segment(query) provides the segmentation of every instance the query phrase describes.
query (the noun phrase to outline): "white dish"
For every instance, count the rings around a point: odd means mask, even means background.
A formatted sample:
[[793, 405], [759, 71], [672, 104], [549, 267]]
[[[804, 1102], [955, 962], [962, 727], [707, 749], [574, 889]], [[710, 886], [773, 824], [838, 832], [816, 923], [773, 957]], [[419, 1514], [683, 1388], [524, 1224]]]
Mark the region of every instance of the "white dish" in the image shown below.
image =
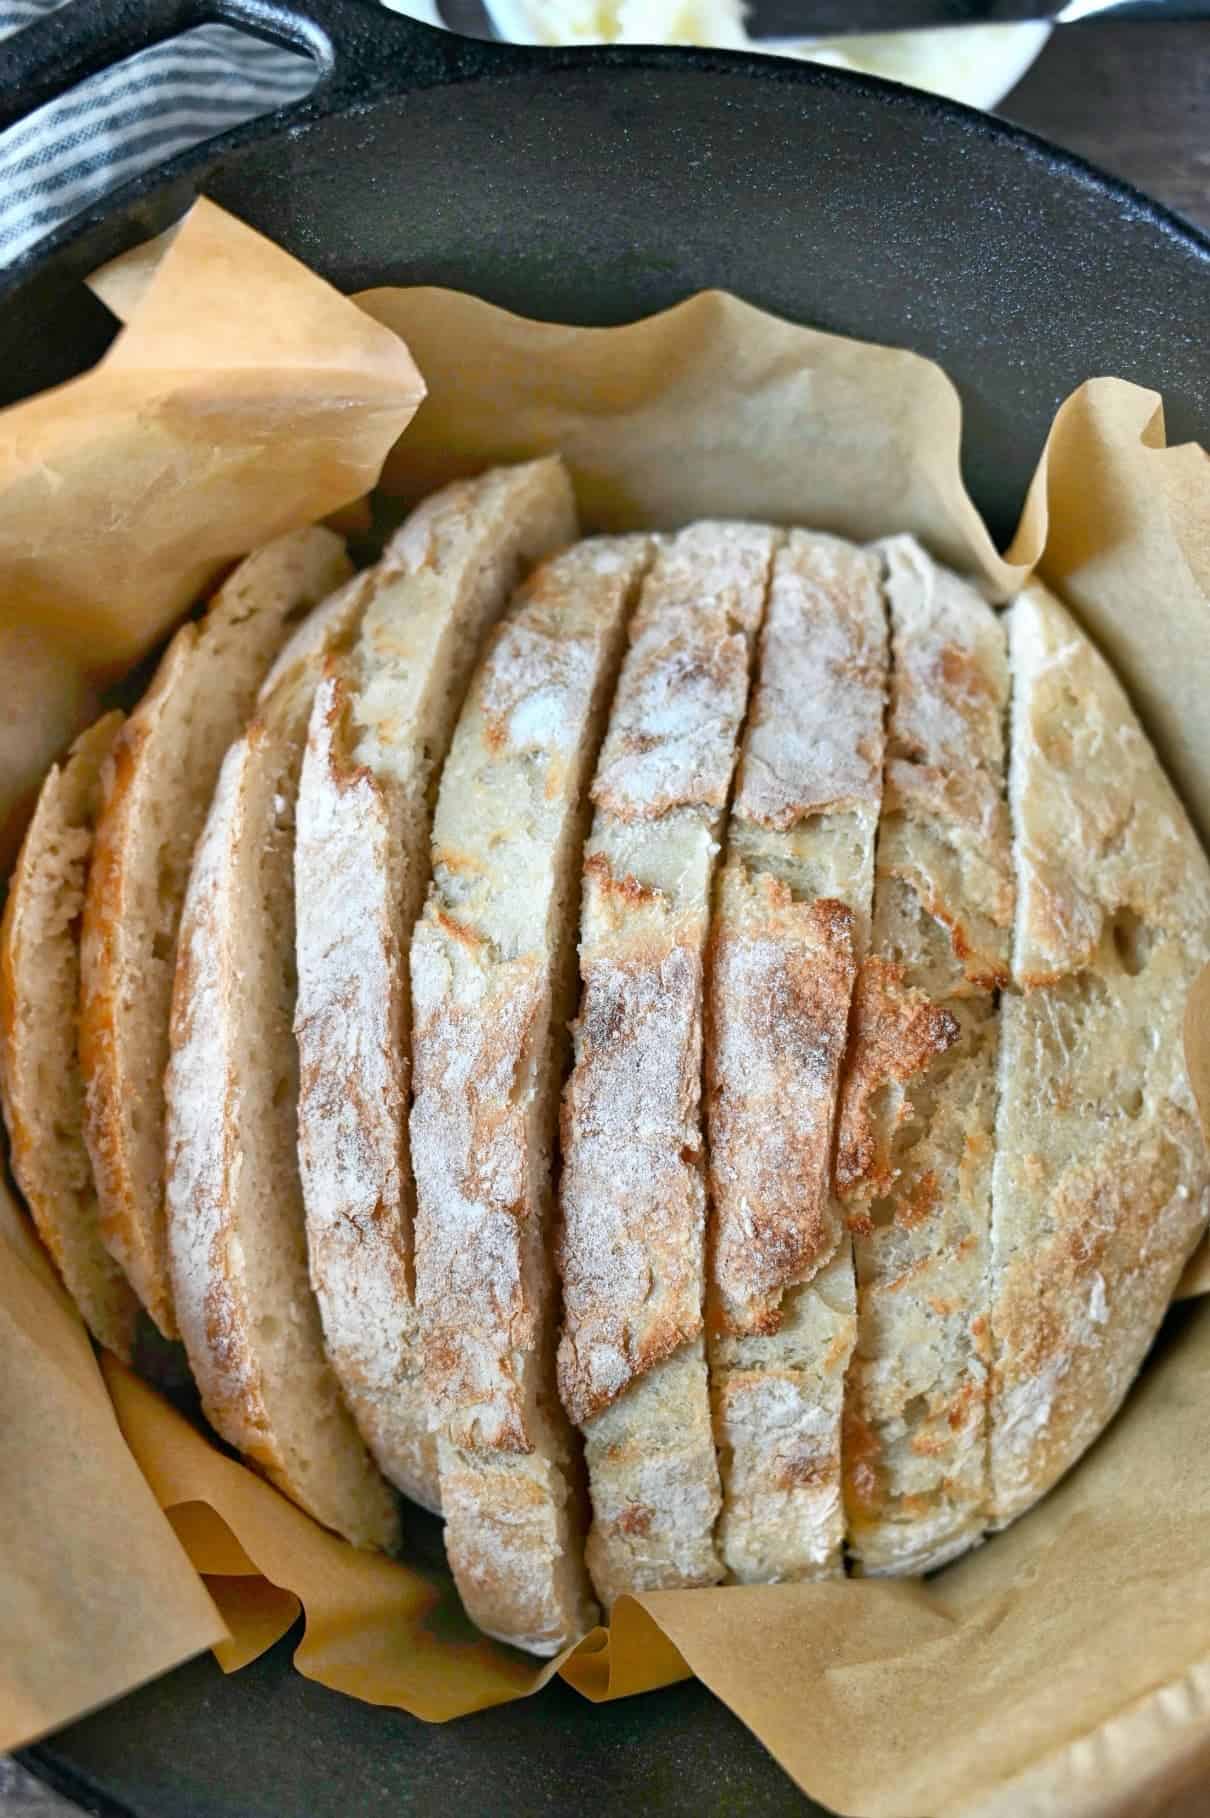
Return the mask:
[[[498, 35], [511, 42], [540, 45], [619, 43], [667, 43], [742, 50], [752, 48], [881, 76], [984, 109], [993, 108], [1016, 84], [1045, 46], [1051, 29], [1046, 23], [942, 28], [917, 32], [827, 40], [757, 42], [745, 30], [743, 0], [484, 0]], [[386, 5], [431, 24], [442, 24], [433, 0], [383, 0]]]
[[802, 53], [815, 61], [881, 76], [986, 110], [995, 107], [1013, 89], [1044, 48], [1052, 28], [1044, 22], [1020, 24], [945, 28], [893, 35], [860, 37], [813, 46]]

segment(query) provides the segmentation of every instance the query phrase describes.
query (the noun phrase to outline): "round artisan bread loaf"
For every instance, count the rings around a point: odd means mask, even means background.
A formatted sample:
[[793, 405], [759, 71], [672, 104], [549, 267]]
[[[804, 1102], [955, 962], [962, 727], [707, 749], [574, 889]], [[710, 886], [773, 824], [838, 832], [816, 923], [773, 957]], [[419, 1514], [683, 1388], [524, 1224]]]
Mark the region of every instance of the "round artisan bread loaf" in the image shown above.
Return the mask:
[[[569, 480], [552, 459], [458, 483], [418, 508], [383, 557], [296, 629], [252, 704], [255, 683], [294, 615], [280, 598], [239, 675], [239, 723], [220, 769], [219, 707], [210, 703], [205, 765], [174, 785], [196, 844], [187, 892], [174, 869], [164, 923], [177, 963], [167, 1079], [122, 1109], [139, 1145], [144, 1256], [106, 1231], [112, 1187], [83, 1091], [100, 1077], [94, 1041], [81, 1076], [73, 1020], [93, 827], [113, 845], [112, 721], [95, 730], [50, 779], [11, 887], [4, 947], [0, 1076], [18, 1180], [98, 1339], [128, 1353], [136, 1304], [118, 1264], [164, 1326], [177, 1318], [211, 1418], [221, 1433], [316, 1517], [362, 1545], [398, 1545], [396, 1488], [445, 1515], [449, 1558], [469, 1611], [487, 1631], [541, 1654], [561, 1650], [623, 1592], [936, 1569], [1023, 1512], [1075, 1463], [1121, 1404], [1210, 1214], [1210, 1168], [1182, 1056], [1183, 1005], [1210, 952], [1210, 864], [1117, 679], [1067, 609], [1036, 582], [1002, 611], [906, 536], [863, 549], [829, 534], [732, 522], [579, 543]], [[100, 952], [86, 914], [83, 987], [91, 1043]], [[136, 1024], [151, 1055], [164, 1018], [160, 970]], [[169, 1273], [144, 1266], [156, 1243], [163, 1169]], [[142, 1123], [168, 1132], [149, 1165]]]

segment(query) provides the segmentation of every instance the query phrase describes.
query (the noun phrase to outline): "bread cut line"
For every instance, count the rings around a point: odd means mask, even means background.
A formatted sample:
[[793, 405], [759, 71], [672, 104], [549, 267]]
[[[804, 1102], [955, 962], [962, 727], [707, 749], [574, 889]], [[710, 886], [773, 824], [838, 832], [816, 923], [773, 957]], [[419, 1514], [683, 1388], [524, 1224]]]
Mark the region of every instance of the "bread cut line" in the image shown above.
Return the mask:
[[247, 724], [266, 672], [298, 621], [352, 573], [340, 538], [321, 528], [286, 534], [240, 563], [202, 617], [178, 630], [112, 752], [83, 913], [80, 1053], [86, 1091], [86, 1136], [96, 1180], [104, 1240], [163, 1334], [175, 1336], [164, 1210], [164, 1074], [169, 1054], [169, 1026], [178, 930], [194, 848], [205, 822], [224, 754]]
[[841, 1415], [856, 1315], [851, 1245], [832, 1187], [834, 1120], [856, 968], [868, 945], [875, 841], [882, 792], [887, 653], [878, 557], [837, 539], [793, 530], [776, 556], [710, 937], [706, 1059], [710, 1202], [709, 1372], [723, 1496], [717, 1539], [721, 1564], [733, 1582], [765, 1582], [831, 1574], [843, 1570], [844, 1519], [841, 1492]]
[[177, 1320], [207, 1417], [215, 1429], [315, 1518], [358, 1544], [394, 1548], [401, 1536], [396, 1498], [374, 1466], [345, 1405], [324, 1350], [320, 1316], [309, 1278], [297, 1145], [298, 1056], [293, 1034], [295, 999], [294, 834], [297, 793], [308, 720], [326, 656], [351, 638], [365, 602], [365, 581], [358, 576], [306, 622], [269, 672], [252, 723], [227, 753], [194, 860], [180, 926], [172, 1015], [172, 1053], [166, 1077], [166, 1184], [168, 1248]]
[[991, 1187], [999, 1039], [998, 990], [1005, 983], [1014, 894], [1004, 767], [1004, 731], [1009, 679], [1002, 621], [971, 586], [938, 567], [910, 538], [883, 546], [893, 647], [884, 792], [878, 835], [871, 952], [859, 985], [840, 1118], [835, 1174], [850, 1215], [858, 1293], [858, 1333], [846, 1394], [845, 1495], [849, 1552], [866, 1572], [925, 1571], [969, 1548], [986, 1526]]
[[1090, 1444], [1118, 1408], [1162, 1320], [1176, 1283], [1210, 1216], [1210, 1172], [1184, 1060], [1182, 1022], [1188, 990], [1210, 956], [1210, 864], [1113, 671], [1062, 605], [1035, 582], [1008, 611], [1013, 690], [1009, 791], [1017, 885], [1011, 988], [1003, 997], [991, 1245], [991, 1373], [990, 1521], [1001, 1528], [1048, 1491]]
[[454, 483], [420, 505], [394, 537], [367, 583], [368, 602], [352, 649], [331, 661], [316, 691], [300, 783], [295, 850], [298, 976], [295, 1022], [300, 1064], [298, 1131], [310, 1274], [320, 1307], [327, 1350], [346, 1401], [380, 1469], [396, 1487], [430, 1510], [441, 1508], [435, 1437], [430, 1428], [414, 1289], [414, 1188], [407, 1129], [412, 1033], [408, 950], [429, 881], [431, 804], [484, 630], [500, 616], [521, 574], [577, 536], [574, 498], [561, 461], [550, 458]]
[[564, 1096], [561, 1263], [565, 1320], [559, 1348], [559, 1388], [565, 1408], [584, 1434], [593, 1519], [586, 1548], [597, 1596], [607, 1605], [621, 1592], [714, 1583], [723, 1575], [714, 1539], [721, 1492], [712, 1431], [704, 1337], [706, 1204], [701, 1097], [703, 972], [713, 875], [747, 698], [751, 657], [764, 606], [777, 533], [746, 524], [702, 523], [663, 543], [643, 587], [591, 795], [596, 814], [584, 856], [580, 957], [582, 990], [575, 1030], [575, 1062]]
[[121, 713], [109, 713], [79, 737], [61, 765], [54, 766], [45, 779], [10, 882], [0, 941], [0, 1082], [13, 1171], [39, 1233], [96, 1341], [128, 1363], [133, 1352], [139, 1303], [124, 1274], [102, 1241], [101, 1213], [83, 1133], [84, 1092], [76, 1045], [81, 958], [77, 931], [102, 793], [102, 772], [123, 723]]
[[577, 870], [584, 830], [584, 796], [625, 642], [626, 622], [651, 551], [646, 538], [588, 540], [543, 565], [520, 592], [476, 673], [441, 780], [433, 833], [433, 884], [412, 944], [415, 1097], [411, 1125], [417, 1192], [416, 1283], [439, 1458], [447, 1553], [467, 1611], [485, 1631], [541, 1654], [553, 1654], [582, 1634], [596, 1615], [583, 1562], [583, 1492], [574, 1445], [555, 1390], [554, 1151], [566, 1022], [574, 1007]]

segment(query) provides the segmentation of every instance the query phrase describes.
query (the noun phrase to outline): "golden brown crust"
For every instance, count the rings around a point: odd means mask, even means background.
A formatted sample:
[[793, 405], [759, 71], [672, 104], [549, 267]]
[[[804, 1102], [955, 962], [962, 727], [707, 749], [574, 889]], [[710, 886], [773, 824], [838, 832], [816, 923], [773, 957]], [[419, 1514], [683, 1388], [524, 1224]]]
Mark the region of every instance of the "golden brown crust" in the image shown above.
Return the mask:
[[864, 808], [877, 815], [883, 791], [883, 715], [887, 673], [886, 637], [877, 558], [871, 552], [822, 534], [792, 531], [777, 554], [763, 630], [759, 684], [751, 701], [732, 817], [784, 834], [809, 817]]
[[[120, 1063], [116, 1023], [119, 1008], [116, 947], [124, 917], [131, 912], [126, 900], [124, 850], [131, 817], [131, 800], [148, 734], [146, 723], [133, 717], [126, 723], [110, 757], [104, 808], [98, 827], [84, 908], [84, 938], [90, 954], [80, 1006], [79, 1051], [85, 1084], [88, 1145], [100, 1201], [102, 1231], [107, 1244], [136, 1275], [146, 1308], [165, 1337], [178, 1337], [166, 1264], [162, 1257], [163, 1233], [147, 1232], [131, 1212], [136, 1199], [123, 1132], [125, 1104], [130, 1087]], [[197, 639], [193, 626], [179, 632], [163, 662], [165, 673], [174, 667]]]
[[[905, 966], [873, 954], [861, 964], [853, 993], [849, 1047], [842, 1080], [834, 1176], [838, 1191], [855, 1206], [849, 1215], [850, 1229], [859, 1230], [868, 1222], [865, 1211], [857, 1209], [892, 1186], [891, 1145], [895, 1130], [911, 1117], [911, 1099], [902, 1089], [957, 1041], [960, 1028], [950, 1011], [932, 1002], [925, 992], [904, 984]], [[888, 1095], [888, 1086], [901, 1089]]]
[[896, 761], [888, 763], [885, 809], [888, 819], [879, 850], [879, 875], [898, 878], [914, 894], [926, 913], [947, 930], [955, 960], [972, 992], [991, 991], [1008, 983], [1007, 936], [1012, 923], [1013, 895], [1009, 860], [1007, 806], [992, 779], [982, 774], [957, 777], [924, 766]]
[[128, 1362], [133, 1344], [139, 1302], [104, 1245], [94, 1177], [83, 1137], [83, 1086], [78, 1057], [76, 1021], [80, 968], [77, 923], [94, 845], [93, 833], [100, 802], [100, 779], [122, 722], [120, 714], [107, 715], [78, 740], [62, 766], [53, 768], [43, 786], [11, 880], [0, 939], [0, 1085], [9, 1132], [12, 1168], [38, 1230], [96, 1340]]
[[[541, 1017], [544, 979], [532, 955], [501, 966], [475, 931], [444, 913], [427, 921], [413, 951], [416, 1103], [412, 1132], [422, 1190], [418, 1226], [423, 1253], [424, 1365], [432, 1405], [451, 1444], [523, 1454], [533, 1450], [525, 1388], [516, 1365], [536, 1344], [539, 1308], [526, 1288], [516, 1227], [538, 1211], [532, 1204], [528, 1109], [518, 1089], [537, 1060], [532, 1041]], [[456, 1231], [426, 1212], [439, 1180], [441, 1193], [477, 1212]], [[457, 1000], [442, 989], [454, 968], [474, 967], [476, 984], [460, 979]]]
[[598, 810], [620, 824], [658, 820], [672, 810], [722, 811], [726, 803], [735, 762], [734, 740], [747, 701], [750, 648], [763, 603], [772, 535], [755, 527], [705, 524], [694, 526], [664, 544], [660, 552], [658, 592], [642, 600], [634, 619], [625, 683], [616, 700], [590, 795]]
[[[206, 1093], [209, 1151], [192, 1178], [189, 1213], [201, 1241], [176, 1218], [170, 1228], [177, 1300], [181, 1309], [185, 1339], [208, 1418], [218, 1431], [289, 1493], [287, 1466], [274, 1440], [255, 1360], [249, 1357], [244, 1337], [254, 1318], [238, 1288], [240, 1269], [231, 1252], [231, 1223], [224, 1190], [237, 1158], [235, 1133], [238, 1091], [225, 1065]], [[177, 953], [170, 1034], [174, 1057], [214, 1042], [213, 1017], [222, 1013], [213, 988], [227, 940], [218, 911], [220, 897], [232, 888], [223, 882], [230, 858], [222, 851], [219, 815], [234, 821], [241, 809], [238, 774], [225, 766], [206, 833], [199, 846]], [[176, 1157], [170, 1093], [169, 1151], [166, 1163], [170, 1193]], [[247, 734], [248, 745], [256, 743], [256, 723]], [[193, 1337], [200, 1328], [201, 1346]]]
[[[453, 1447], [525, 1452], [532, 1448], [527, 1387], [548, 1289], [543, 1234], [550, 1194], [548, 1150], [553, 1141], [551, 1012], [572, 930], [562, 926], [566, 871], [577, 854], [578, 776], [589, 765], [606, 684], [622, 648], [627, 610], [649, 551], [641, 539], [588, 540], [542, 566], [521, 591], [489, 644], [466, 701], [443, 777], [433, 833], [434, 886], [412, 942], [415, 1091], [411, 1128], [419, 1194], [417, 1266], [428, 1387], [442, 1430]], [[540, 890], [526, 870], [531, 863], [545, 868]]]
[[727, 866], [712, 934], [706, 1078], [714, 1241], [713, 1272], [721, 1324], [734, 1333], [776, 1332], [781, 1322], [781, 1291], [788, 1283], [806, 1281], [835, 1248], [840, 1234], [830, 1190], [830, 1159], [835, 1099], [856, 965], [853, 948], [854, 911], [826, 897], [796, 904], [787, 885], [766, 874], [747, 877], [739, 865]]
[[292, 1033], [295, 928], [293, 866], [295, 805], [309, 713], [328, 643], [344, 641], [360, 609], [355, 589], [323, 607], [323, 636], [307, 621], [297, 661], [285, 663], [252, 723], [223, 761], [204, 831], [196, 850], [180, 927], [171, 1028], [172, 1052], [166, 1083], [166, 1167], [167, 1233], [175, 1309], [206, 1413], [219, 1432], [310, 1514], [357, 1544], [393, 1549], [400, 1538], [396, 1497], [374, 1468], [348, 1413], [325, 1355], [319, 1313], [308, 1279], [304, 1210], [297, 1161], [297, 1054]]
[[168, 1059], [168, 1027], [177, 931], [193, 852], [224, 753], [243, 728], [267, 669], [297, 619], [350, 574], [341, 540], [322, 528], [289, 533], [251, 555], [232, 572], [199, 621], [180, 628], [114, 751], [84, 913], [82, 944], [81, 1058], [86, 1084], [86, 1128], [102, 1209], [104, 1238], [159, 1327], [169, 1337], [176, 1333], [169, 1276], [162, 1183], [163, 1075]]
[[858, 1336], [845, 1395], [850, 1439], [845, 1481], [850, 1553], [865, 1572], [930, 1570], [974, 1543], [983, 1527], [986, 1492], [986, 1358], [973, 1324], [985, 1315], [999, 1024], [994, 993], [1006, 970], [1013, 889], [1004, 792], [1004, 715], [1009, 687], [1003, 632], [996, 615], [969, 582], [939, 567], [908, 538], [884, 546], [892, 627], [893, 677], [887, 732], [887, 784], [879, 837], [872, 945], [883, 970], [870, 1000], [858, 992], [859, 1035], [854, 1084], [858, 1115], [845, 1121], [837, 1167], [849, 1199], [858, 1295]]
[[880, 562], [874, 553], [816, 533], [792, 531], [777, 552], [728, 837], [728, 856], [716, 898], [707, 1025], [707, 1089], [712, 1221], [709, 1351], [713, 1420], [725, 1501], [715, 1539], [729, 1578], [741, 1584], [835, 1576], [842, 1570], [841, 1417], [846, 1374], [855, 1338], [855, 1293], [851, 1248], [832, 1183], [832, 1145], [853, 982], [868, 936], [882, 780], [888, 652]]
[[448, 1551], [467, 1607], [482, 1627], [527, 1648], [549, 1654], [596, 1618], [584, 1564], [579, 1459], [555, 1391], [553, 1349], [556, 1309], [553, 1251], [558, 1096], [575, 961], [577, 880], [587, 787], [626, 638], [627, 622], [652, 551], [645, 537], [583, 541], [537, 568], [489, 639], [462, 711], [441, 780], [433, 828], [433, 885], [411, 943], [415, 1092], [410, 1127], [417, 1186], [416, 1280], [429, 1392], [437, 1432]]
[[495, 470], [436, 492], [411, 514], [361, 581], [368, 602], [354, 649], [320, 687], [312, 713], [301, 782], [295, 855], [299, 984], [295, 1026], [300, 1056], [299, 1145], [311, 1275], [319, 1303], [327, 1350], [355, 1420], [385, 1475], [412, 1499], [439, 1510], [441, 1493], [415, 1288], [415, 1186], [408, 1128], [413, 1038], [408, 955], [431, 875], [432, 801], [480, 646], [526, 572], [576, 535], [574, 499], [562, 462], [552, 458]]
[[895, 631], [893, 693], [889, 718], [884, 802], [878, 854], [879, 876], [898, 878], [949, 935], [959, 975], [972, 992], [992, 990], [1006, 982], [1014, 900], [1008, 808], [1004, 798], [1003, 723], [1008, 686], [1003, 630], [969, 583], [939, 567], [908, 537], [883, 545]]
[[[1205, 891], [1200, 850], [1184, 811], [1111, 671], [1063, 608], [1035, 584], [1013, 612], [1013, 634], [1020, 663], [1029, 665], [1028, 750], [1021, 750], [1014, 832], [1018, 842], [1021, 894], [1013, 966], [1015, 983], [1026, 988], [1049, 983], [1087, 967], [1096, 968], [1107, 931], [1132, 964], [1135, 938], [1177, 937], [1199, 920]], [[1029, 641], [1045, 645], [1046, 659], [1025, 651], [1025, 614], [1029, 615]]]
[[[996, 1488], [995, 1525], [1002, 1525], [1048, 1489], [1101, 1429], [1128, 1389], [1151, 1331], [1158, 1325], [1195, 1233], [1199, 1235], [1209, 1206], [1204, 1185], [1198, 1200], [1187, 1190], [1191, 1163], [1196, 1167], [1201, 1134], [1192, 1115], [1171, 1107], [1164, 1127], [1139, 1132], [1128, 1124], [1046, 1179], [1047, 1214], [1054, 1226], [1049, 1237], [1016, 1250], [999, 1274], [994, 1314], [998, 1353], [996, 1373], [996, 1451], [1003, 1464]], [[1027, 1156], [1015, 1173], [1018, 1191], [1039, 1191]], [[1027, 1441], [1028, 1477], [1008, 1466], [1017, 1439]]]
[[561, 1266], [566, 1320], [559, 1352], [559, 1394], [578, 1424], [600, 1415], [634, 1380], [703, 1332], [705, 1205], [701, 1093], [703, 963], [716, 839], [737, 755], [736, 747], [748, 691], [750, 658], [764, 603], [776, 535], [757, 526], [703, 523], [664, 543], [643, 589], [592, 792], [597, 811], [585, 859], [581, 928], [582, 992], [574, 1069], [564, 1096]]
[[911, 1088], [911, 1116], [890, 1141], [891, 1173], [879, 1197], [858, 1207], [854, 1240], [860, 1298], [859, 1338], [850, 1376], [848, 1407], [865, 1434], [864, 1461], [876, 1474], [847, 1484], [851, 1547], [866, 1571], [926, 1570], [971, 1545], [983, 1525], [986, 1496], [986, 1345], [976, 1329], [985, 1307], [998, 1019], [993, 1003], [957, 997], [948, 1006], [961, 1033]]
[[1096, 1436], [1122, 1400], [1210, 1213], [1210, 1171], [1181, 1054], [1181, 1023], [1189, 988], [1210, 953], [1210, 866], [1114, 675], [1063, 607], [1034, 583], [1010, 611], [1014, 693], [1010, 792], [1020, 887], [1012, 991], [1004, 995], [1002, 1061], [994, 1183], [992, 1264], [991, 1517], [1001, 1527], [1046, 1492]]
[[563, 1453], [564, 1436], [547, 1435], [540, 1450], [515, 1455], [461, 1450], [442, 1440], [439, 1447], [447, 1558], [466, 1609], [484, 1632], [541, 1656], [555, 1655], [596, 1620], [598, 1613], [589, 1600], [578, 1546], [569, 1549], [568, 1534], [580, 1534], [583, 1515], [572, 1487], [570, 1460]]
[[721, 1495], [711, 1423], [704, 1331], [706, 1206], [701, 1083], [704, 968], [714, 869], [749, 685], [750, 661], [766, 598], [777, 533], [755, 525], [703, 523], [663, 543], [644, 586], [600, 761], [581, 912], [581, 1002], [574, 1068], [564, 1096], [561, 1261], [565, 1319], [557, 1363], [563, 1405], [584, 1430], [593, 1516], [586, 1555], [594, 1584], [605, 1602], [623, 1591], [717, 1582], [723, 1571], [713, 1537]]
[[354, 759], [353, 675], [337, 662], [321, 682], [312, 714], [300, 793], [295, 849], [298, 989], [295, 1029], [299, 1050], [299, 1157], [306, 1204], [310, 1272], [323, 1320], [326, 1347], [351, 1411], [384, 1476], [413, 1499], [439, 1512], [435, 1439], [429, 1434], [413, 1299], [412, 1252], [414, 1200], [406, 1141], [406, 1112], [410, 1083], [410, 1028], [406, 972], [398, 925], [409, 904], [410, 829], [394, 824], [382, 787], [369, 766]]
[[[18, 1038], [20, 991], [16, 953], [16, 923], [15, 890], [10, 879], [3, 920], [0, 924], [0, 1067], [0, 1076], [7, 1080], [14, 1078], [19, 1064]], [[10, 1095], [7, 1086], [4, 1112], [12, 1159], [29, 1152], [32, 1144], [32, 1133], [19, 1104], [7, 1102]], [[14, 877], [21, 864], [19, 858]]]
[[[610, 1405], [630, 1382], [703, 1331], [700, 1263], [687, 1251], [683, 1235], [703, 1218], [703, 1196], [698, 1168], [702, 973], [694, 930], [679, 931], [662, 901], [637, 896], [599, 864], [594, 869], [595, 887], [629, 905], [625, 957], [586, 968], [577, 1037], [577, 1065], [564, 1097], [562, 1124], [565, 1156], [576, 1137], [576, 1171], [568, 1184], [579, 1196], [610, 1196], [614, 1207], [606, 1240], [598, 1247], [581, 1224], [574, 1252], [564, 1240], [561, 1256], [568, 1321], [559, 1353], [559, 1392], [571, 1418], [580, 1425]], [[604, 1140], [598, 1147], [584, 1141], [585, 1132], [600, 1132]]]
[[585, 1551], [594, 1586], [606, 1607], [623, 1593], [712, 1585], [723, 1576], [714, 1538], [720, 1499], [711, 1420], [704, 1338], [700, 1336], [684, 1344], [633, 1382], [626, 1392], [585, 1426], [585, 1454], [591, 1488], [593, 1520]]

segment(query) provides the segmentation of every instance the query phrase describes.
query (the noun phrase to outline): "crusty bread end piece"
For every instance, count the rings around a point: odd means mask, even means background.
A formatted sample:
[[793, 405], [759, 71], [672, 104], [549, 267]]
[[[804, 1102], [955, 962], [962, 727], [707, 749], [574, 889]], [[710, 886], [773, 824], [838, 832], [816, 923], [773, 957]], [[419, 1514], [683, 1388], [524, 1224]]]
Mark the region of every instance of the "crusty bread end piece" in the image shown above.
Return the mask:
[[131, 1360], [139, 1303], [119, 1266], [101, 1242], [100, 1212], [83, 1133], [83, 1088], [77, 1053], [77, 1012], [80, 971], [78, 924], [100, 798], [102, 769], [122, 724], [121, 714], [108, 714], [79, 738], [62, 764], [49, 771], [12, 876], [0, 939], [0, 1085], [14, 1173], [42, 1239], [95, 1339], [125, 1361]]
[[878, 839], [871, 958], [858, 987], [836, 1165], [850, 1211], [858, 1289], [858, 1339], [846, 1394], [846, 1500], [851, 1554], [865, 1572], [919, 1572], [939, 1565], [978, 1540], [986, 1519], [987, 1276], [999, 1029], [997, 990], [1006, 977], [1013, 897], [1004, 761], [1008, 674], [1003, 626], [972, 585], [937, 565], [908, 537], [884, 545], [892, 636], [892, 673], [883, 810]]
[[1114, 1415], [1161, 1321], [1175, 1284], [1210, 1215], [1210, 1171], [1183, 1060], [1182, 1020], [1189, 987], [1210, 956], [1210, 864], [1115, 675], [1064, 607], [1035, 582], [1009, 611], [1013, 687], [1010, 798], [1018, 886], [1012, 988], [1004, 994], [991, 1256], [991, 1517], [1002, 1527], [1052, 1487]]
[[295, 1025], [300, 1051], [299, 1144], [311, 1277], [319, 1302], [328, 1354], [357, 1425], [384, 1475], [412, 1499], [436, 1511], [441, 1506], [435, 1439], [430, 1429], [413, 1287], [414, 1188], [407, 1131], [412, 1030], [408, 954], [429, 879], [431, 801], [485, 628], [499, 616], [522, 573], [576, 536], [575, 502], [562, 462], [554, 457], [455, 483], [428, 499], [411, 515], [362, 584], [368, 602], [356, 642], [345, 658], [332, 660], [316, 694], [299, 792], [295, 862], [299, 978]]
[[575, 1065], [563, 1099], [562, 1262], [566, 1319], [559, 1352], [559, 1384], [564, 1406], [585, 1435], [593, 1515], [587, 1555], [594, 1585], [605, 1604], [624, 1591], [714, 1583], [723, 1575], [713, 1538], [720, 1496], [710, 1412], [704, 1339], [705, 1183], [701, 1097], [703, 972], [713, 876], [777, 533], [752, 525], [703, 523], [664, 543], [644, 585], [592, 793], [596, 813], [585, 856], [581, 943], [582, 999], [575, 1035]]
[[315, 1518], [358, 1544], [392, 1549], [400, 1538], [396, 1497], [375, 1469], [356, 1431], [324, 1352], [319, 1312], [308, 1279], [304, 1216], [297, 1158], [297, 1053], [292, 1030], [295, 992], [293, 857], [295, 805], [308, 719], [327, 648], [350, 637], [364, 601], [356, 579], [330, 602], [298, 633], [298, 660], [279, 660], [247, 731], [228, 752], [194, 861], [180, 929], [166, 1092], [168, 1245], [177, 1318], [206, 1412], [214, 1427]]
[[882, 769], [888, 645], [877, 556], [832, 538], [794, 531], [777, 554], [711, 934], [706, 1065], [711, 1213], [709, 1375], [724, 1497], [717, 1542], [728, 1577], [737, 1582], [767, 1582], [835, 1574], [842, 1570], [841, 1423], [844, 1382], [856, 1331], [851, 1249], [831, 1183], [834, 1121], [856, 967], [868, 940]]
[[191, 860], [226, 751], [246, 725], [267, 669], [297, 622], [351, 573], [341, 539], [321, 528], [284, 535], [242, 562], [212, 600], [204, 617], [183, 626], [173, 639], [146, 694], [129, 718], [113, 753], [84, 909], [80, 1049], [86, 1089], [86, 1133], [100, 1197], [104, 1239], [165, 1336], [175, 1336], [166, 1246], [163, 1194], [164, 1088], [177, 934]]
[[489, 645], [467, 699], [441, 780], [433, 837], [433, 887], [412, 944], [415, 1094], [411, 1128], [417, 1191], [416, 1283], [439, 1449], [447, 1549], [465, 1604], [481, 1628], [540, 1654], [554, 1653], [584, 1631], [595, 1615], [583, 1561], [579, 1478], [572, 1437], [554, 1391], [553, 1334], [557, 1310], [552, 1252], [558, 1095], [574, 981], [578, 866], [584, 829], [585, 795], [625, 640], [625, 624], [650, 552], [646, 538], [590, 539], [542, 566], [525, 586]]

